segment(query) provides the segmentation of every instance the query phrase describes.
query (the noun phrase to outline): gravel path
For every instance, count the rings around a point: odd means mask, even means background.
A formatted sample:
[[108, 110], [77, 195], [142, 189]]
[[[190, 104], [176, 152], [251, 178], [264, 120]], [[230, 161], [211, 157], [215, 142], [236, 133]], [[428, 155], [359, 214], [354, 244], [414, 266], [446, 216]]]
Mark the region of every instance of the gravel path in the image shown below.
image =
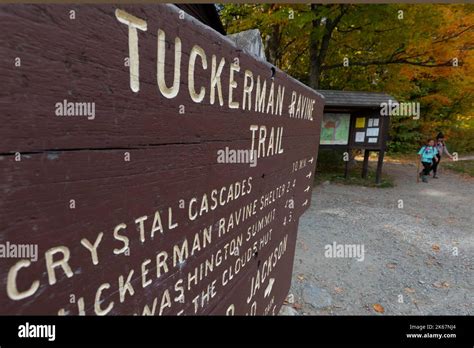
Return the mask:
[[[383, 313], [389, 315], [474, 315], [474, 234], [474, 184], [473, 180], [445, 170], [441, 172], [440, 179], [416, 184], [416, 168], [412, 165], [386, 163], [383, 169], [395, 178], [396, 187], [383, 189], [333, 184], [324, 184], [314, 187], [312, 205], [300, 220], [292, 284], [289, 300], [290, 304], [299, 314], [364, 315]], [[325, 257], [325, 245], [354, 244], [364, 247], [364, 259], [360, 261], [353, 257]]]

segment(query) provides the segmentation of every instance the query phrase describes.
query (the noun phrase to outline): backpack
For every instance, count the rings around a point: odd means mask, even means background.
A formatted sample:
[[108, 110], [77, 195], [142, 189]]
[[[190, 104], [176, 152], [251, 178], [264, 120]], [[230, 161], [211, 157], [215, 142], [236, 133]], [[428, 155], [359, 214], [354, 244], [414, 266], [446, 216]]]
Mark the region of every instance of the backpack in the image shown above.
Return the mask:
[[434, 152], [434, 146], [428, 146], [424, 145], [422, 149], [423, 149], [423, 154], [427, 152], [429, 149], [430, 148], [432, 149], [430, 150]]

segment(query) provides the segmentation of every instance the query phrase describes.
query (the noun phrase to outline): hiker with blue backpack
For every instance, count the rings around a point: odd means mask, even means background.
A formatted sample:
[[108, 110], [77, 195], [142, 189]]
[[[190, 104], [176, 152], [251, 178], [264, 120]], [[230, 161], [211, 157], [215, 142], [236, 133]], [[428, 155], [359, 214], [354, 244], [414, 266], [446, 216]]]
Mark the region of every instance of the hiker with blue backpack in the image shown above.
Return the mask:
[[418, 155], [420, 159], [423, 166], [423, 170], [418, 174], [422, 179], [423, 183], [428, 183], [428, 177], [432, 168], [433, 164], [439, 162], [437, 157], [438, 151], [436, 147], [435, 148], [435, 143], [433, 139], [429, 139], [426, 145], [425, 145], [419, 150]]

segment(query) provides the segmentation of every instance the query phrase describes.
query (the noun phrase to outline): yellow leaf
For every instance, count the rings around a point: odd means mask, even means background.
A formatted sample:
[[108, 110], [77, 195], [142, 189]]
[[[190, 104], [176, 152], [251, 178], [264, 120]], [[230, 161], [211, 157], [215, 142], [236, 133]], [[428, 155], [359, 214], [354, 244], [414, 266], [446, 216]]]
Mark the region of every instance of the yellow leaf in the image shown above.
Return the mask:
[[385, 311], [383, 306], [379, 304], [374, 304], [373, 307], [376, 312], [380, 313], [384, 313]]

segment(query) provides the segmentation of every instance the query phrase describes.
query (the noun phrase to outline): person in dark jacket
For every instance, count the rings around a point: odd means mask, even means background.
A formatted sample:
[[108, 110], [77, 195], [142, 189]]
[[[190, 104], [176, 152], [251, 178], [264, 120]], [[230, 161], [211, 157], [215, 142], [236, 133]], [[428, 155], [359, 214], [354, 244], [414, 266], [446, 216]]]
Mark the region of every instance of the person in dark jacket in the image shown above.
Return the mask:
[[451, 159], [454, 157], [450, 154], [444, 141], [444, 134], [441, 132], [437, 135], [436, 139], [435, 146], [437, 150], [437, 154], [436, 155], [437, 160], [436, 162], [433, 158], [432, 167], [433, 175], [433, 179], [438, 179], [437, 172], [438, 166], [440, 162], [442, 155], [445, 154]]

